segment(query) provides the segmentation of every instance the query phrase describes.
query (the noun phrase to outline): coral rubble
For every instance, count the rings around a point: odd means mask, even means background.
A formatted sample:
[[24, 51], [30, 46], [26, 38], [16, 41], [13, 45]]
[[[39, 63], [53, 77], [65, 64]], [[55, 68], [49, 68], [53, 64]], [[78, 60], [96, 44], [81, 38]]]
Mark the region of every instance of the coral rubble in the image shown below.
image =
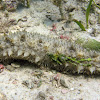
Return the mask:
[[25, 6], [25, 7], [29, 7], [30, 5], [30, 0], [1, 0], [0, 3], [1, 4], [3, 9], [5, 9], [9, 11], [15, 11], [17, 8], [18, 4], [21, 4]]

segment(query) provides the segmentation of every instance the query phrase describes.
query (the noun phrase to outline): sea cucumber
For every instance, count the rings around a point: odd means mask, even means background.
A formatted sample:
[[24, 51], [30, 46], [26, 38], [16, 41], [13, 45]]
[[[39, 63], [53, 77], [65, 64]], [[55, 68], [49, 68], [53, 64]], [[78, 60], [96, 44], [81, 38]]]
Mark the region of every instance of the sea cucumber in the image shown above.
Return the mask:
[[[26, 60], [32, 63], [34, 63], [38, 65], [38, 66], [42, 66], [52, 68], [58, 71], [60, 71], [64, 73], [74, 73], [81, 74], [79, 73], [86, 74], [96, 74], [100, 75], [100, 51], [90, 50], [88, 50], [82, 47], [82, 46], [67, 40], [60, 39], [59, 37], [52, 37], [48, 35], [47, 36], [39, 34], [40, 33], [29, 33], [25, 31], [20, 31], [18, 32], [6, 34], [0, 36], [0, 60], [2, 61], [12, 59]], [[63, 62], [64, 60], [64, 64]], [[59, 62], [60, 61], [62, 62]]]

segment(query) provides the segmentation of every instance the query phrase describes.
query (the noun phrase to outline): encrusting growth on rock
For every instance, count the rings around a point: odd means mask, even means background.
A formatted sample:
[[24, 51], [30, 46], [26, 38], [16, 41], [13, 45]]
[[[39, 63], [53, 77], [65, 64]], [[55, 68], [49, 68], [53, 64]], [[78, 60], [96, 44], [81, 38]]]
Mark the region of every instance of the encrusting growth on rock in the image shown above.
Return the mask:
[[30, 0], [1, 0], [0, 3], [0, 7], [1, 5], [0, 9], [6, 9], [8, 11], [15, 11], [17, 8], [19, 3], [20, 4], [21, 4], [26, 7], [30, 7]]

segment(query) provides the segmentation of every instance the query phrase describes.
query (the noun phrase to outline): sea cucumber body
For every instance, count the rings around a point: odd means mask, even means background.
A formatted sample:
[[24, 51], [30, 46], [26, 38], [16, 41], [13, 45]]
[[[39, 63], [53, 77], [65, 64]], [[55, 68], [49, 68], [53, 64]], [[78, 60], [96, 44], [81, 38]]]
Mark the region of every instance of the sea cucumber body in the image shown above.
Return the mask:
[[[1, 61], [8, 59], [19, 59], [26, 60], [32, 63], [35, 63], [40, 66], [44, 66], [55, 69], [59, 71], [61, 71], [65, 73], [69, 72], [72, 73], [81, 73], [92, 74], [96, 74], [100, 75], [100, 52], [95, 51], [91, 50], [89, 51], [74, 43], [70, 41], [64, 40], [59, 38], [55, 38], [48, 35], [48, 36], [43, 35], [36, 33], [30, 33], [23, 31], [21, 32], [11, 33], [7, 35], [4, 35], [0, 37], [0, 57]], [[90, 67], [86, 66], [84, 66], [81, 64], [77, 64], [77, 66], [72, 65], [71, 63], [67, 62], [62, 65], [56, 64], [46, 55], [49, 54], [63, 54], [69, 57], [72, 57], [80, 59], [82, 58], [86, 59], [90, 58], [93, 60], [89, 62], [91, 65]], [[88, 62], [87, 60], [84, 64], [88, 64]]]

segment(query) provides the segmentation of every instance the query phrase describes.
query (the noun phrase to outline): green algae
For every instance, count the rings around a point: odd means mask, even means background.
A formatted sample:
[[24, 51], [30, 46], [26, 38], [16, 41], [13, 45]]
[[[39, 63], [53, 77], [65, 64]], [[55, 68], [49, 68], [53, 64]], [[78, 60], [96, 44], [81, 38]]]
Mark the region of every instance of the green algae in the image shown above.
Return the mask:
[[72, 57], [68, 57], [62, 54], [48, 54], [48, 55], [52, 61], [59, 65], [65, 65], [66, 62], [72, 64], [74, 66], [76, 66], [81, 65], [85, 67], [89, 67], [92, 66], [89, 62], [93, 60], [91, 58], [83, 59], [85, 58], [79, 59]]
[[93, 39], [91, 39], [84, 41], [84, 39], [78, 39], [74, 42], [76, 42], [76, 44], [80, 44], [84, 47], [83, 48], [90, 50], [100, 51], [100, 42], [97, 41]]
[[75, 19], [72, 20], [80, 27], [82, 31], [86, 31], [86, 30], [82, 23], [80, 23], [82, 22]]
[[100, 42], [97, 41], [93, 39], [94, 40], [90, 40], [85, 44], [82, 46], [85, 48], [89, 48], [87, 49], [93, 50], [100, 51]]
[[88, 29], [88, 25], [89, 15], [92, 3], [93, 0], [90, 0], [88, 6], [87, 5], [86, 16], [86, 26]]
[[97, 5], [94, 0], [93, 1], [96, 7], [98, 7], [100, 10], [100, 6]]

